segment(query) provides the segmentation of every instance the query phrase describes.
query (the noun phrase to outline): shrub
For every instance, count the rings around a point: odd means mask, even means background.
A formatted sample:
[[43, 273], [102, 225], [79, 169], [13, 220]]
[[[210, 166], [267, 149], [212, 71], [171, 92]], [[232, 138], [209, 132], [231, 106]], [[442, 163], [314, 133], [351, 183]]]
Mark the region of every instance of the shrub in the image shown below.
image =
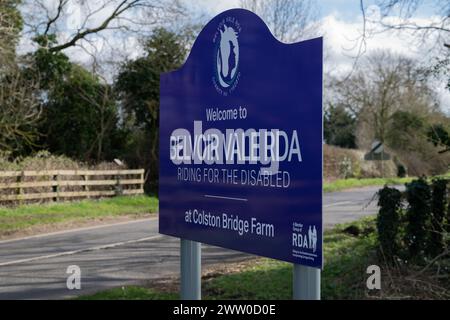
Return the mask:
[[378, 205], [380, 208], [377, 218], [377, 223], [378, 239], [382, 252], [387, 259], [392, 259], [397, 254], [399, 246], [398, 245], [398, 234], [400, 222], [401, 199], [402, 195], [399, 190], [385, 186], [385, 187], [378, 192]]
[[405, 166], [401, 164], [398, 164], [397, 167], [397, 176], [401, 178], [406, 177], [406, 172], [407, 174]]
[[431, 193], [430, 186], [424, 178], [421, 178], [406, 184], [406, 197], [409, 204], [406, 217], [407, 223], [406, 228], [405, 241], [408, 248], [409, 258], [417, 258], [424, 253], [427, 243], [427, 232], [430, 228], [431, 206]]
[[448, 201], [447, 213], [446, 217], [445, 221], [446, 219], [446, 228], [445, 228], [447, 233], [450, 233], [450, 201]]
[[431, 232], [428, 245], [428, 251], [433, 255], [437, 255], [444, 250], [443, 235], [444, 230], [443, 227], [445, 214], [446, 200], [447, 186], [446, 188], [447, 181], [443, 179], [435, 179], [432, 183], [432, 195], [431, 210], [432, 214], [431, 221]]
[[351, 158], [345, 156], [343, 160], [339, 162], [339, 169], [340, 175], [344, 177], [344, 179], [348, 179], [348, 178], [352, 177], [352, 162]]

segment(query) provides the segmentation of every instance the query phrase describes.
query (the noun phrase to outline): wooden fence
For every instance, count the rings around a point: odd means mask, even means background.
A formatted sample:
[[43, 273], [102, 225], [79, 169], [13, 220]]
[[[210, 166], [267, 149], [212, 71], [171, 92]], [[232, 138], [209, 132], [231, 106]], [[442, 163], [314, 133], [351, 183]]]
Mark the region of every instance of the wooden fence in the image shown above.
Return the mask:
[[13, 201], [20, 202], [32, 200], [39, 201], [59, 201], [63, 199], [86, 198], [101, 197], [123, 195], [132, 195], [143, 194], [144, 178], [144, 169], [136, 170], [60, 170], [38, 171], [0, 171], [0, 203]]

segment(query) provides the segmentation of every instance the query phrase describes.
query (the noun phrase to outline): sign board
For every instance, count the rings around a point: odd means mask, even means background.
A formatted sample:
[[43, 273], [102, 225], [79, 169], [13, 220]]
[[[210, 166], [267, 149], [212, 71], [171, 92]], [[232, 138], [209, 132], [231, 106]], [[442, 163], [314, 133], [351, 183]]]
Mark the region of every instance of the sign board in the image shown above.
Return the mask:
[[364, 159], [370, 161], [374, 160], [383, 161], [390, 160], [391, 158], [390, 154], [389, 154], [384, 151], [384, 147], [383, 143], [378, 140], [374, 140], [372, 143], [371, 149], [366, 155], [365, 153]]
[[384, 148], [383, 143], [377, 140], [374, 140], [372, 143], [371, 151], [369, 152], [378, 154], [383, 152]]
[[179, 70], [161, 75], [160, 90], [160, 163], [159, 198], [160, 207], [159, 222], [160, 233], [313, 267], [322, 268], [322, 45], [322, 37], [290, 45], [281, 43], [274, 38], [265, 24], [258, 16], [247, 10], [233, 9], [220, 14], [208, 23], [197, 38], [186, 62]]

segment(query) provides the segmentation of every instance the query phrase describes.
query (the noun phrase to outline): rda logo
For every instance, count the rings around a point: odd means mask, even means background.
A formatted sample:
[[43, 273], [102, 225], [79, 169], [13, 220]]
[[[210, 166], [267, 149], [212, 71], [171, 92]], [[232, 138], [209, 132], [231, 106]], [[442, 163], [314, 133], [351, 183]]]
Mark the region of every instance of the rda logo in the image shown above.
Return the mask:
[[318, 239], [317, 230], [315, 225], [309, 225], [308, 229], [304, 228], [304, 225], [299, 223], [294, 223], [292, 237], [292, 243], [293, 247], [311, 250], [314, 254], [317, 250], [317, 241]]
[[220, 22], [213, 40], [214, 46], [214, 70], [213, 83], [219, 94], [226, 96], [233, 91], [234, 91], [239, 81], [240, 76], [239, 67], [239, 61], [240, 57], [239, 52], [239, 41], [238, 39], [241, 27], [238, 21], [233, 17], [227, 17]]

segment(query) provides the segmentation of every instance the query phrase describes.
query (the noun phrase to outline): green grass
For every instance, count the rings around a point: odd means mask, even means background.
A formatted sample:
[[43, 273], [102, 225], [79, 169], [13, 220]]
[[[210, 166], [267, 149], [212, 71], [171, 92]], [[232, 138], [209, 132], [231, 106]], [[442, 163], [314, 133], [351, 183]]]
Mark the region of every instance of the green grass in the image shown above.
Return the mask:
[[[0, 207], [0, 235], [6, 235], [32, 227], [46, 225], [54, 225], [60, 223], [75, 222], [106, 217], [111, 217], [123, 215], [139, 215], [157, 212], [158, 208], [158, 201], [157, 197], [141, 196], [134, 197], [120, 197], [98, 200], [85, 200], [77, 202], [55, 203], [46, 204], [26, 205], [13, 208]], [[371, 185], [382, 185], [386, 183], [404, 183], [411, 180], [411, 178], [404, 179], [356, 179], [338, 180], [324, 185], [324, 191], [327, 192], [335, 191], [353, 187], [359, 187]]]
[[38, 225], [51, 225], [60, 223], [81, 221], [85, 220], [126, 215], [140, 215], [157, 212], [158, 208], [158, 198], [141, 195], [143, 196], [125, 197], [119, 197], [97, 200], [85, 200], [77, 202], [55, 203], [46, 204], [26, 205], [13, 208], [4, 208], [0, 207], [0, 235], [8, 234]]
[[[158, 209], [158, 201], [157, 197], [141, 196], [134, 197], [119, 197], [100, 200], [87, 200], [76, 202], [42, 204], [36, 205], [26, 205], [13, 208], [4, 208], [0, 207], [0, 236], [10, 234], [28, 228], [35, 226], [56, 224], [65, 222], [80, 221], [105, 217], [125, 215], [140, 215], [148, 213], [155, 213]], [[350, 188], [354, 188], [368, 186], [381, 186], [385, 184], [403, 184], [409, 182], [415, 178], [390, 178], [386, 179], [378, 178], [372, 179], [352, 179], [338, 180], [324, 184], [324, 192], [332, 192]], [[439, 177], [450, 178], [450, 172]]]
[[450, 179], [450, 171], [445, 174], [437, 176], [439, 178]]
[[[330, 231], [325, 232], [324, 244], [325, 267], [322, 273], [322, 299], [360, 299], [365, 297], [366, 267], [375, 262], [375, 236], [374, 232], [367, 232], [366, 236], [354, 237], [342, 231], [348, 225], [341, 225]], [[292, 299], [292, 264], [264, 258], [260, 258], [240, 272], [223, 275], [202, 281], [203, 298], [208, 300], [217, 299]], [[177, 299], [179, 296], [177, 292], [162, 293], [150, 288], [136, 287], [126, 287], [100, 292], [94, 295], [80, 297], [80, 299], [97, 299], [101, 300], [114, 299]], [[352, 224], [362, 230], [375, 227], [373, 218], [366, 218]]]
[[[345, 226], [339, 226], [333, 230], [325, 232], [324, 244], [325, 267], [322, 273], [322, 299], [344, 299], [359, 298], [363, 296], [365, 284], [365, 269], [373, 259], [375, 240], [374, 234], [366, 237], [357, 238], [342, 232]], [[292, 299], [292, 264], [269, 259], [260, 259], [257, 263], [243, 272], [217, 277], [205, 283], [204, 289], [207, 299]], [[355, 223], [362, 229], [364, 225], [373, 225], [374, 221], [371, 217]]]
[[178, 295], [174, 293], [164, 293], [145, 288], [133, 286], [126, 287], [116, 288], [91, 295], [82, 296], [77, 299], [82, 300], [173, 300], [178, 299]]
[[346, 179], [342, 179], [336, 180], [332, 182], [325, 183], [323, 188], [324, 192], [331, 192], [338, 191], [351, 188], [356, 188], [370, 186], [382, 186], [386, 184], [394, 185], [398, 185], [408, 183], [415, 179], [414, 177], [408, 177], [406, 178], [374, 178], [358, 179], [354, 178]]
[[[357, 188], [371, 186], [382, 186], [386, 184], [391, 185], [402, 185], [406, 183], [409, 183], [413, 180], [418, 178], [416, 177], [407, 177], [403, 178], [368, 178], [358, 179], [354, 178], [346, 179], [340, 179], [330, 182], [325, 182], [323, 188], [324, 192], [332, 192], [339, 191], [352, 188]], [[450, 179], [450, 171], [445, 174], [429, 178], [431, 179], [435, 178], [439, 178]]]

